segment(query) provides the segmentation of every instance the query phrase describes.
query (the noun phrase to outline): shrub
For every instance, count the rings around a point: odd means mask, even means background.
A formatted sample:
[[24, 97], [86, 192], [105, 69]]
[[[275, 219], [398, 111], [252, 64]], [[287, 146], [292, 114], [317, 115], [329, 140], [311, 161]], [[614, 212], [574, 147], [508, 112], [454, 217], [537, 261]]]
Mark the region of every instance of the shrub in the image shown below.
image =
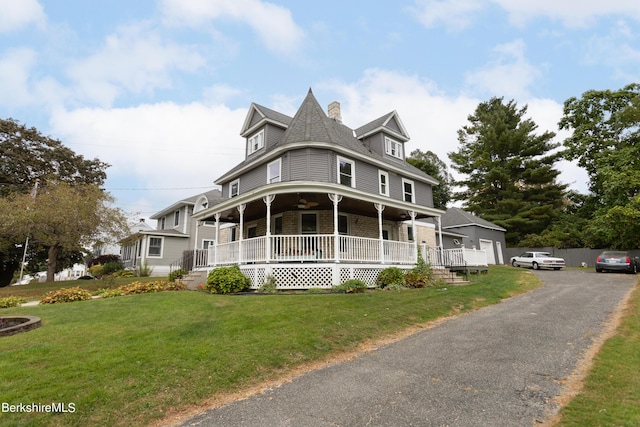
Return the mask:
[[188, 271], [184, 269], [178, 269], [173, 271], [169, 273], [168, 280], [170, 281], [174, 281], [178, 279], [180, 279], [188, 274]]
[[243, 275], [238, 266], [231, 266], [229, 267], [220, 267], [211, 271], [208, 276], [206, 282], [206, 286], [209, 291], [213, 293], [217, 293], [224, 294], [242, 292], [250, 287], [250, 279]]
[[122, 270], [116, 271], [116, 272], [112, 274], [112, 276], [117, 277], [126, 277], [124, 278], [136, 277], [135, 271], [123, 269]]
[[118, 255], [112, 254], [109, 254], [105, 255], [101, 255], [89, 261], [88, 266], [91, 267], [98, 264], [103, 265], [113, 262], [120, 262], [120, 256]]
[[258, 292], [265, 293], [276, 293], [277, 291], [277, 283], [275, 277], [271, 275], [268, 275], [265, 282], [264, 282], [258, 290]]
[[88, 290], [77, 287], [73, 287], [71, 288], [65, 288], [48, 292], [41, 300], [39, 304], [51, 304], [67, 302], [80, 301], [87, 300], [91, 299], [92, 295]]
[[405, 285], [405, 274], [400, 268], [396, 267], [387, 267], [379, 273], [377, 280], [379, 287], [384, 288], [390, 285]]
[[337, 292], [352, 293], [360, 293], [364, 292], [367, 288], [366, 284], [361, 280], [356, 279], [352, 279], [345, 282], [340, 285], [332, 287], [332, 290]]
[[114, 262], [109, 262], [103, 265], [102, 268], [102, 275], [107, 275], [115, 273], [124, 269], [124, 265], [121, 262], [118, 261]]
[[103, 275], [103, 264], [95, 264], [88, 268], [88, 271], [92, 277], [99, 277]]
[[8, 297], [0, 298], [0, 308], [5, 308], [16, 307], [26, 302], [24, 299], [19, 297], [10, 296]]
[[149, 267], [147, 262], [145, 262], [144, 265], [139, 265], [136, 270], [136, 276], [141, 277], [148, 277], [152, 275], [153, 269], [152, 267]]
[[118, 288], [114, 289], [106, 288], [102, 288], [104, 289], [98, 289], [97, 294], [99, 296], [102, 298], [109, 298], [114, 297], [126, 295], [125, 294], [123, 290]]
[[405, 286], [412, 288], [422, 288], [432, 286], [434, 285], [432, 269], [431, 268], [422, 257], [420, 248], [418, 248], [418, 259], [416, 267], [409, 271], [405, 275]]

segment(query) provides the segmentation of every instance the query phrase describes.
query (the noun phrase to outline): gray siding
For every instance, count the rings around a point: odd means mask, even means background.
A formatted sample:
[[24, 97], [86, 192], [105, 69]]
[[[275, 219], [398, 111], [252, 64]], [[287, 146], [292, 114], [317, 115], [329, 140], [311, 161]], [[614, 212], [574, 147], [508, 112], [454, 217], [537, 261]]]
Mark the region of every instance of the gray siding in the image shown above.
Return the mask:
[[285, 131], [286, 130], [272, 125], [266, 125], [265, 128], [265, 146], [267, 151], [271, 149], [277, 143], [282, 140], [282, 137]]
[[[330, 152], [326, 150], [307, 148], [305, 149], [293, 150], [288, 153], [288, 181], [294, 181], [335, 182], [335, 159], [331, 159]], [[332, 177], [332, 162], [334, 171]]]

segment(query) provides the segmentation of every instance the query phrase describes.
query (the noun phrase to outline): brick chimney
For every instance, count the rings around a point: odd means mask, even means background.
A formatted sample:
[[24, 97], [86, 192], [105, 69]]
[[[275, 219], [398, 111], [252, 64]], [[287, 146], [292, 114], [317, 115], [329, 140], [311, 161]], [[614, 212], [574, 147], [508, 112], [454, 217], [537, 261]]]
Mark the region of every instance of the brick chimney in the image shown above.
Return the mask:
[[328, 105], [328, 118], [336, 120], [338, 123], [342, 123], [340, 104], [338, 101], [334, 101]]

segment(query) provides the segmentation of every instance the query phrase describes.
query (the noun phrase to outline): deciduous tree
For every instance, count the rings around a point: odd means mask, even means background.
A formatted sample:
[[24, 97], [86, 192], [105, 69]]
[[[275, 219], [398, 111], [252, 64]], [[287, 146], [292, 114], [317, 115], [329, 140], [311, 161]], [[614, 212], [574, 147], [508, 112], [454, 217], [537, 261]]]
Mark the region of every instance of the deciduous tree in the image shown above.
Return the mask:
[[439, 181], [440, 185], [433, 187], [433, 199], [434, 207], [438, 209], [446, 210], [451, 198], [451, 182], [454, 180], [448, 170], [447, 166], [436, 154], [431, 151], [423, 152], [418, 149], [411, 152], [410, 156], [406, 161], [429, 175]]

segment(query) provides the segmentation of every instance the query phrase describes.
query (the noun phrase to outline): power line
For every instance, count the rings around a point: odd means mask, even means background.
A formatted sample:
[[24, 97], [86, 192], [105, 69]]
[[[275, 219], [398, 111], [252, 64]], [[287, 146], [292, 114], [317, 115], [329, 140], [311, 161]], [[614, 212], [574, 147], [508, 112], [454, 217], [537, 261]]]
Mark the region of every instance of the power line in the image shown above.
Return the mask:
[[209, 189], [215, 189], [215, 186], [211, 186], [195, 187], [180, 187], [168, 188], [170, 187], [162, 188], [104, 188], [104, 190], [111, 191], [157, 191], [162, 190], [162, 191], [185, 190]]

